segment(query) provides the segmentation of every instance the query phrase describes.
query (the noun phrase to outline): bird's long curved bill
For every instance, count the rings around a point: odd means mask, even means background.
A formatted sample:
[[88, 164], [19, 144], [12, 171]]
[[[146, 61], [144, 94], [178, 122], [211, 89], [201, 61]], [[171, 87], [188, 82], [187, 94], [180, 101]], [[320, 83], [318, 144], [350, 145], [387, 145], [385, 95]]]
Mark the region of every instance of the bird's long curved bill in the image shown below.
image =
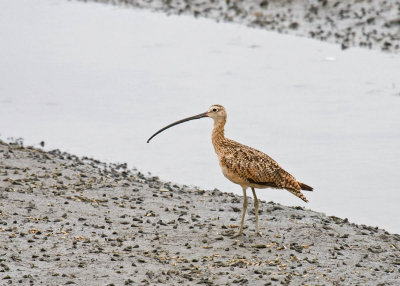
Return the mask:
[[198, 119], [200, 119], [204, 117], [208, 117], [208, 112], [204, 112], [206, 113], [203, 113], [193, 116], [180, 120], [170, 124], [159, 130], [150, 137], [147, 141], [147, 143], [149, 143], [151, 139], [160, 133], [169, 128], [176, 125], [183, 123], [187, 121]]

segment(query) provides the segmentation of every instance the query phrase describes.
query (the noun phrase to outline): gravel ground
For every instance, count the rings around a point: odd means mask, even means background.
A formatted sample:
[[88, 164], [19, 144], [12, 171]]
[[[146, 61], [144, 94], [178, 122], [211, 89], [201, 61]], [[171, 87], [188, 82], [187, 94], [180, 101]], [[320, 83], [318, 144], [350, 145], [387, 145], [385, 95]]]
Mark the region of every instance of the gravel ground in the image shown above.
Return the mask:
[[88, 0], [92, 1], [150, 9], [156, 11], [161, 11], [171, 14], [183, 14], [214, 19], [218, 21], [224, 21], [240, 23], [254, 27], [318, 39], [324, 41], [340, 44], [343, 50], [352, 46], [365, 47], [398, 53], [400, 49], [400, 0], [375, 1], [371, 0], [349, 0], [345, 1], [311, 0], [252, 0], [190, 0]]
[[353, 224], [346, 219], [331, 217], [299, 207], [288, 207], [270, 202], [261, 202], [260, 215], [261, 237], [254, 235], [254, 209], [250, 207], [246, 222], [245, 236], [233, 238], [239, 223], [242, 200], [240, 196], [215, 190], [204, 190], [160, 181], [157, 177], [147, 176], [127, 168], [126, 164], [105, 164], [89, 158], [80, 158], [57, 150], [46, 152], [17, 144], [8, 144], [0, 142], [0, 285], [7, 285], [191, 285], [197, 284], [216, 285], [400, 285], [400, 235], [389, 233], [379, 228]]

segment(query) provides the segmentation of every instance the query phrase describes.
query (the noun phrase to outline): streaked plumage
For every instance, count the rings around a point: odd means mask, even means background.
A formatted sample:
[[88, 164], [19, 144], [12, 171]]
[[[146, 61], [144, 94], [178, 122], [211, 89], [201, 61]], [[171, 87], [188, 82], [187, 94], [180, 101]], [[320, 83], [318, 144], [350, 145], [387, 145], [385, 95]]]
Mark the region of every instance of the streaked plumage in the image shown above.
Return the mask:
[[244, 196], [243, 210], [239, 235], [242, 234], [245, 214], [247, 206], [247, 202], [246, 189], [250, 187], [253, 191], [256, 219], [256, 232], [259, 233], [258, 226], [258, 200], [254, 188], [270, 188], [285, 189], [306, 202], [309, 202], [301, 192], [301, 190], [313, 191], [313, 188], [296, 180], [293, 176], [286, 171], [274, 160], [266, 154], [253, 148], [241, 144], [235, 141], [225, 138], [224, 133], [224, 128], [226, 121], [226, 112], [224, 107], [216, 104], [210, 107], [208, 111], [204, 113], [178, 121], [167, 126], [155, 133], [148, 141], [148, 142], [156, 135], [166, 129], [173, 126], [187, 121], [204, 117], [210, 117], [214, 119], [214, 127], [212, 133], [212, 142], [216, 153], [218, 157], [220, 166], [225, 177], [234, 183], [238, 184], [242, 187]]

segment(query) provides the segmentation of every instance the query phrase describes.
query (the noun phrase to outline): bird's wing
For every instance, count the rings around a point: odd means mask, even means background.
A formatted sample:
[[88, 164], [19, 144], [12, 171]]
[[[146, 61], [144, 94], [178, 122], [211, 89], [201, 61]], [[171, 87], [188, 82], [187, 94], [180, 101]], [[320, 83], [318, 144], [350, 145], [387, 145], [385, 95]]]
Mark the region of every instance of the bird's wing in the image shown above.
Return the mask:
[[267, 185], [268, 183], [275, 187], [279, 188], [292, 187], [299, 188], [299, 186], [292, 186], [288, 183], [293, 180], [297, 182], [290, 174], [280, 167], [278, 163], [266, 154], [255, 149], [240, 144], [240, 146], [234, 146], [237, 148], [232, 148], [230, 154], [224, 154], [222, 159], [226, 165], [240, 177], [253, 182]]
[[266, 154], [253, 148], [241, 144], [233, 141], [232, 147], [229, 153], [220, 158], [223, 162], [231, 171], [235, 172], [238, 177], [251, 183], [261, 185], [277, 188], [286, 189], [306, 202], [308, 200], [300, 193], [301, 187], [299, 183], [291, 174], [286, 171], [274, 160]]

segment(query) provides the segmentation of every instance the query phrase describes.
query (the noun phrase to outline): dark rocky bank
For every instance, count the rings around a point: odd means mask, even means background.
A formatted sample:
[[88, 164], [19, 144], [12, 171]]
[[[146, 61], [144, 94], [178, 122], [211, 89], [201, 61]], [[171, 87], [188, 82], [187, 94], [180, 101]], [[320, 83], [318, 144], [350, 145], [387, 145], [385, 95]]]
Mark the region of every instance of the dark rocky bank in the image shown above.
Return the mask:
[[268, 30], [297, 35], [340, 44], [343, 50], [353, 46], [369, 48], [398, 53], [400, 49], [400, 0], [394, 0], [377, 1], [369, 0], [330, 1], [326, 0], [289, 0], [285, 1], [275, 0], [258, 0], [252, 1], [230, 0], [111, 0], [80, 0], [84, 1], [91, 1], [149, 9], [164, 12], [168, 14], [187, 15], [214, 19], [218, 21], [234, 22]]
[[400, 285], [400, 235], [389, 233], [379, 228], [353, 224], [346, 219], [329, 216], [299, 207], [288, 207], [271, 202], [261, 202], [260, 219], [261, 237], [254, 235], [254, 210], [250, 205], [246, 223], [245, 236], [234, 238], [240, 219], [242, 200], [240, 196], [215, 190], [204, 190], [160, 181], [157, 177], [147, 176], [127, 168], [126, 164], [107, 164], [88, 158], [82, 158], [55, 150], [48, 152], [14, 143], [0, 143], [0, 285], [255, 285]]

